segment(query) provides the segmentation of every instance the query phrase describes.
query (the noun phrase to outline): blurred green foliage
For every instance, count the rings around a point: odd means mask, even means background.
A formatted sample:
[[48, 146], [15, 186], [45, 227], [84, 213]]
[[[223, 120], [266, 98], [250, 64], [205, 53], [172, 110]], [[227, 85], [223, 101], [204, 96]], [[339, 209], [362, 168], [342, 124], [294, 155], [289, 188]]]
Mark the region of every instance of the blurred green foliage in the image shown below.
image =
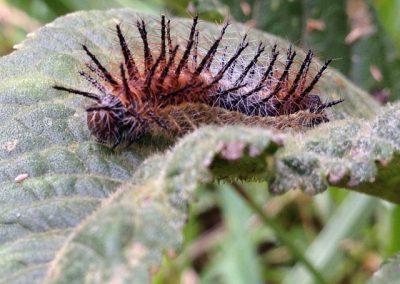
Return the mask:
[[[173, 15], [186, 16], [198, 12], [204, 20], [221, 21], [229, 15], [231, 19], [288, 39], [300, 46], [313, 49], [321, 59], [334, 58], [334, 66], [357, 84], [385, 101], [385, 89], [391, 93], [390, 100], [400, 99], [400, 0], [339, 0], [335, 1], [289, 0], [152, 0], [148, 1], [132, 0], [0, 0], [0, 15], [2, 19], [0, 26], [0, 51], [2, 55], [11, 52], [13, 46], [22, 40], [26, 34], [57, 17], [73, 11], [93, 9], [106, 9], [122, 7], [130, 7], [138, 11], [155, 14], [166, 12]], [[266, 281], [279, 284], [287, 274], [299, 275], [298, 268], [291, 269], [295, 263], [288, 250], [277, 243], [273, 233], [252, 218], [250, 209], [233, 193], [223, 187], [216, 190], [204, 190], [200, 199], [191, 210], [191, 216], [186, 229], [186, 248], [191, 248], [214, 232], [218, 237], [209, 241], [207, 249], [195, 255], [185, 254], [173, 260], [166, 260], [158, 279], [159, 283], [173, 283], [179, 277], [189, 277], [201, 279], [206, 283], [215, 283], [215, 278], [227, 283], [244, 283], [252, 277], [251, 283]], [[374, 210], [367, 210], [371, 205], [371, 201], [357, 198], [336, 190], [313, 199], [294, 192], [281, 197], [272, 198], [267, 196], [265, 185], [247, 185], [252, 194], [264, 207], [287, 230], [287, 234], [305, 248], [312, 247], [327, 226], [335, 226], [338, 235], [348, 238], [340, 242], [332, 236], [317, 244], [319, 249], [329, 247], [329, 253], [323, 257], [335, 259], [329, 268], [334, 267], [336, 283], [364, 283], [382, 259], [400, 250], [400, 243], [398, 239], [400, 207], [384, 203], [374, 204]], [[366, 210], [362, 217], [363, 223], [354, 230], [360, 219], [355, 219], [344, 228], [339, 225], [334, 217], [342, 211], [341, 206], [353, 207], [345, 201], [360, 205], [358, 213]]]
[[399, 15], [400, 7], [400, 0], [374, 0], [374, 5], [378, 12], [379, 18], [387, 32], [393, 39], [397, 47], [397, 50], [400, 50], [400, 19]]
[[130, 7], [142, 12], [153, 13], [162, 5], [162, 0], [151, 0], [147, 1], [133, 0], [85, 0], [87, 1], [72, 0], [7, 0], [7, 3], [25, 11], [29, 15], [45, 23], [51, 21], [57, 17], [74, 11], [96, 9], [107, 9], [121, 7]]

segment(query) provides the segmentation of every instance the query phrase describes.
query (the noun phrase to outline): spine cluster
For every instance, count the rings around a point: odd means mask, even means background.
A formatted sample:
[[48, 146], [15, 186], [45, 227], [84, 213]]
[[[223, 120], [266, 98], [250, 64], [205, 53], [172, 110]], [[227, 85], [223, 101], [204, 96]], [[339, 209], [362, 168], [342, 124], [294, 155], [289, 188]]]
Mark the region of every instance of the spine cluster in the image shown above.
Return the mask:
[[[175, 113], [177, 109], [197, 109], [199, 105], [209, 106], [211, 112], [216, 109], [221, 109], [225, 116], [232, 112], [232, 116], [250, 117], [252, 121], [263, 118], [296, 115], [308, 115], [310, 119], [298, 119], [307, 126], [313, 126], [328, 120], [324, 110], [343, 101], [339, 100], [323, 103], [318, 95], [313, 93], [314, 88], [331, 61], [326, 62], [314, 77], [309, 78], [309, 72], [314, 53], [309, 51], [298, 69], [293, 67], [297, 53], [290, 47], [287, 52], [284, 67], [278, 68], [279, 54], [275, 45], [272, 49], [265, 64], [260, 64], [259, 59], [264, 55], [266, 47], [260, 42], [252, 58], [244, 55], [249, 47], [247, 35], [243, 36], [237, 47], [227, 56], [227, 46], [221, 46], [229, 24], [223, 25], [219, 35], [205, 52], [199, 52], [199, 40], [198, 17], [194, 17], [185, 46], [177, 45], [171, 38], [170, 20], [166, 20], [165, 16], [161, 16], [160, 42], [156, 47], [150, 46], [149, 39], [144, 21], [138, 21], [136, 25], [143, 44], [143, 60], [135, 60], [137, 50], [130, 49], [119, 25], [115, 25], [123, 58], [116, 73], [110, 72], [86, 46], [82, 46], [90, 60], [80, 74], [97, 89], [97, 93], [56, 85], [52, 88], [83, 96], [93, 100], [93, 104], [86, 109], [88, 127], [92, 135], [100, 142], [115, 147], [121, 143], [131, 144], [147, 132], [151, 132], [154, 126], [163, 131], [168, 131], [172, 123], [179, 126], [179, 120], [172, 118], [169, 114]], [[231, 123], [237, 121], [226, 119]]]

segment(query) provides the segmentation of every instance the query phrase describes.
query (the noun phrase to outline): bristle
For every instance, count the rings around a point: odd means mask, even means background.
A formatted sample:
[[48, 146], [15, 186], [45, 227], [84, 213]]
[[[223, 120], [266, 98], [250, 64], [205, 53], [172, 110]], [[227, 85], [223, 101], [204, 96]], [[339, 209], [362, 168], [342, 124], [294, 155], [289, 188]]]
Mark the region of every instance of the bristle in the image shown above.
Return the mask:
[[113, 108], [109, 106], [91, 106], [93, 107], [89, 107], [85, 109], [88, 112], [101, 111], [99, 110], [108, 111], [113, 111]]
[[122, 53], [124, 57], [126, 69], [127, 69], [129, 78], [133, 80], [138, 78], [139, 76], [139, 72], [130, 50], [122, 33], [119, 25], [116, 25], [117, 33], [119, 40]]
[[247, 75], [251, 68], [253, 68], [256, 64], [258, 60], [258, 59], [264, 51], [265, 50], [265, 46], [260, 42], [257, 49], [256, 53], [254, 57], [251, 61], [246, 67], [240, 76], [236, 81], [234, 84], [235, 85], [239, 85], [244, 79]]
[[196, 27], [198, 20], [198, 16], [195, 16], [193, 19], [193, 23], [191, 29], [187, 45], [183, 55], [175, 71], [175, 75], [178, 76], [183, 68], [186, 66], [187, 66], [187, 61], [189, 57], [192, 47], [194, 43], [194, 36], [196, 31]]
[[85, 66], [93, 73], [98, 77], [104, 81], [108, 81], [107, 80], [102, 72], [96, 67], [93, 64], [89, 63], [85, 63]]
[[[233, 77], [237, 63], [240, 70], [244, 69], [244, 67], [240, 61], [238, 55], [230, 65], [229, 63], [229, 68], [227, 68], [227, 77], [231, 79]], [[241, 39], [240, 43], [237, 46], [235, 50], [234, 54], [236, 53], [246, 45], [246, 49], [249, 44], [247, 40], [247, 34], [245, 34]], [[222, 70], [227, 63], [226, 61], [228, 46], [224, 46], [223, 49], [223, 53], [221, 61], [221, 68]], [[211, 63], [208, 63], [206, 67], [206, 68], [210, 68]], [[245, 49], [243, 49], [240, 53], [244, 50]]]
[[216, 39], [203, 59], [194, 73], [194, 77], [195, 76], [201, 75], [200, 74], [209, 62], [212, 62], [213, 60], [214, 55], [218, 48], [219, 44], [221, 41], [229, 24], [230, 23], [226, 23], [223, 27], [220, 33], [220, 36]]
[[124, 93], [125, 101], [128, 101], [133, 107], [135, 109], [137, 108], [136, 101], [133, 97], [132, 92], [130, 89], [127, 78], [125, 72], [124, 65], [122, 64], [120, 64], [120, 74], [122, 81], [123, 85], [123, 89]]
[[287, 63], [285, 67], [284, 71], [279, 79], [277, 84], [274, 89], [272, 93], [265, 98], [264, 97], [263, 101], [267, 101], [278, 94], [287, 78], [290, 68], [293, 62], [295, 55], [296, 57], [296, 53], [294, 50], [292, 53], [292, 48], [290, 45], [290, 47], [287, 54]]
[[[295, 80], [294, 80], [290, 90], [289, 89], [288, 96], [292, 95], [297, 89], [298, 85], [298, 84], [302, 75], [306, 65], [309, 64], [310, 61], [312, 56], [312, 52], [313, 51], [309, 50], [296, 76]], [[284, 100], [289, 98], [285, 96]]]
[[166, 29], [167, 37], [169, 51], [169, 55], [170, 57], [173, 51], [171, 36], [170, 29], [171, 31], [170, 24], [170, 19], [168, 19], [167, 24], [167, 31]]
[[248, 42], [244, 43], [243, 40], [245, 40], [245, 38], [244, 38], [233, 56], [230, 59], [220, 70], [216, 75], [214, 80], [211, 82], [210, 86], [211, 86], [217, 83], [221, 80], [225, 73], [232, 64], [237, 60], [240, 55], [249, 45], [249, 43]]
[[83, 71], [79, 71], [79, 74], [82, 76], [89, 82], [98, 90], [104, 95], [110, 95], [110, 92], [108, 92], [104, 85], [103, 85], [100, 83], [95, 79]]
[[[298, 88], [299, 82], [303, 75], [304, 70], [306, 67], [306, 65], [309, 65], [312, 57], [312, 52], [313, 51], [309, 50], [296, 75], [295, 80], [294, 80], [290, 89], [284, 97], [277, 102], [276, 107], [276, 108], [280, 110], [289, 102], [290, 102], [290, 97], [295, 93]], [[296, 109], [298, 108], [293, 108]]]
[[147, 36], [147, 32], [146, 30], [145, 23], [142, 19], [141, 23], [140, 21], [137, 21], [137, 24], [136, 24], [141, 37], [143, 43], [144, 55], [144, 63], [146, 70], [144, 71], [148, 72], [151, 67], [153, 63], [153, 57], [149, 47]]
[[274, 67], [276, 61], [279, 54], [279, 52], [275, 52], [274, 50], [276, 49], [276, 44], [275, 47], [273, 49], [272, 56], [267, 69], [264, 73], [261, 80], [259, 82], [256, 87], [251, 90], [244, 95], [246, 97], [250, 96], [259, 91], [264, 87], [264, 83], [269, 77]]
[[166, 30], [165, 17], [163, 14], [161, 17], [161, 46], [160, 57], [160, 61], [163, 63], [160, 65], [164, 65], [166, 58], [166, 40], [165, 38], [166, 34]]
[[258, 87], [262, 85], [270, 76], [271, 78], [271, 74], [273, 71], [273, 69], [275, 65], [275, 63], [279, 55], [279, 52], [276, 52], [276, 45], [275, 45], [272, 50], [271, 56], [271, 60], [270, 61], [267, 69], [263, 76], [258, 85]]
[[276, 50], [277, 48], [277, 44], [275, 43], [272, 48], [271, 50], [271, 54], [273, 54], [277, 53]]
[[97, 94], [83, 91], [78, 90], [70, 88], [66, 88], [61, 86], [54, 85], [56, 86], [53, 86], [53, 89], [60, 90], [60, 91], [64, 91], [75, 94], [81, 95], [83, 96], [97, 101], [100, 102], [100, 98]]
[[306, 63], [303, 74], [302, 73], [301, 80], [300, 91], [301, 93], [304, 89], [305, 85], [307, 81], [307, 79], [309, 68], [312, 62], [313, 57], [314, 55], [312, 51], [309, 58], [309, 59]]
[[221, 66], [222, 69], [223, 67], [226, 63], [227, 51], [228, 47], [226, 45], [223, 49], [221, 60], [220, 64]]
[[[221, 41], [219, 41], [219, 42], [216, 49], [214, 51], [211, 55], [207, 63], [206, 62], [205, 70], [209, 71], [210, 68], [214, 60], [215, 55], [218, 49], [219, 45]], [[228, 27], [229, 23], [228, 21], [226, 24], [226, 25], [223, 29], [223, 35], [221, 32], [221, 36], [223, 36], [225, 33], [226, 28]], [[242, 42], [241, 45], [246, 39], [247, 35], [246, 35], [242, 38]], [[224, 29], [225, 27], [225, 30]], [[239, 46], [240, 48], [240, 45]]]
[[199, 39], [199, 31], [196, 31], [195, 36], [193, 52], [193, 67], [196, 68], [197, 66], [198, 49]]
[[331, 62], [333, 60], [329, 60], [325, 62], [325, 63], [314, 78], [307, 88], [301, 93], [300, 97], [302, 98], [309, 93], [313, 89], [315, 85], [319, 80], [322, 75], [322, 74]]
[[119, 84], [116, 81], [109, 72], [87, 48], [86, 45], [82, 45], [82, 46], [86, 53], [92, 60], [104, 76], [104, 77], [111, 85], [116, 86]]
[[160, 54], [156, 61], [151, 68], [147, 74], [146, 77], [145, 81], [144, 86], [149, 89], [155, 72], [160, 63], [163, 59], [163, 55], [161, 54]]
[[315, 112], [315, 113], [319, 113], [323, 111], [324, 109], [332, 107], [338, 104], [343, 102], [345, 100], [343, 99], [338, 99], [340, 100], [336, 100], [320, 105]]
[[166, 66], [164, 68], [158, 80], [158, 85], [162, 86], [165, 79], [168, 74], [169, 71], [174, 62], [175, 57], [179, 48], [179, 45], [177, 45], [171, 52], [169, 56], [168, 62]]
[[240, 89], [245, 88], [248, 84], [246, 83], [241, 85], [236, 85], [233, 87], [229, 89], [223, 91], [222, 93], [216, 95], [223, 96], [224, 96], [230, 93], [232, 93]]

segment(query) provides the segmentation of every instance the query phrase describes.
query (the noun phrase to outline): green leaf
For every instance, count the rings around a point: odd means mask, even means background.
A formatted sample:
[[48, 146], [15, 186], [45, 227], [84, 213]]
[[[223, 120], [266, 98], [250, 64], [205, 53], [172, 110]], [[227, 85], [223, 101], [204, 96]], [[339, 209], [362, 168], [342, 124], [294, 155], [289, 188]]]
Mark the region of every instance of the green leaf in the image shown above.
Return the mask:
[[275, 181], [272, 185], [272, 190], [277, 193], [282, 193], [289, 189], [300, 188], [311, 194], [322, 192], [330, 185], [348, 188], [353, 190], [370, 194], [396, 203], [400, 203], [400, 196], [398, 190], [400, 181], [397, 174], [400, 169], [400, 110], [399, 103], [382, 109], [380, 114], [375, 118], [369, 121], [357, 119], [345, 120], [333, 122], [314, 129], [305, 134], [297, 134], [290, 137], [286, 140], [285, 149], [277, 155], [277, 160]]
[[397, 255], [391, 259], [381, 267], [378, 271], [374, 273], [373, 277], [368, 281], [368, 284], [378, 284], [382, 283], [389, 284], [395, 284], [399, 283], [400, 275], [400, 255]]
[[[98, 281], [105, 282], [149, 283], [152, 275], [149, 271], [155, 272], [161, 262], [163, 251], [176, 251], [182, 243], [182, 231], [187, 215], [187, 205], [193, 195], [193, 191], [202, 183], [212, 181], [211, 169], [214, 161], [224, 162], [233, 168], [240, 168], [242, 160], [258, 164], [266, 170], [266, 155], [272, 155], [279, 146], [273, 141], [274, 137], [270, 131], [237, 127], [228, 127], [217, 129], [213, 127], [205, 127], [186, 137], [170, 152], [165, 155], [151, 157], [143, 164], [132, 179], [126, 183], [96, 212], [85, 221], [75, 230], [59, 252], [52, 264], [45, 283], [70, 283], [75, 279], [85, 279], [90, 282]], [[226, 157], [226, 148], [232, 149]], [[186, 159], [190, 152], [192, 158]], [[245, 147], [236, 147], [241, 144]], [[255, 157], [253, 151], [258, 153]], [[231, 156], [234, 152], [235, 159]]]

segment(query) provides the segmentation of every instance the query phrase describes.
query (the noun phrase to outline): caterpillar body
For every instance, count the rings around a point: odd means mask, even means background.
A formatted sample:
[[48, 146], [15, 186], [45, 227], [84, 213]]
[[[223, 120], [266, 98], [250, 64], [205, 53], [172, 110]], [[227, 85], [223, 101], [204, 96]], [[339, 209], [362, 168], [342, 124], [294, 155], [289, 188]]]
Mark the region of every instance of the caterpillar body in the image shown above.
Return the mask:
[[[253, 56], [244, 58], [244, 53], [249, 47], [248, 35], [244, 35], [230, 56], [226, 55], [227, 47], [220, 47], [229, 23], [224, 24], [219, 35], [205, 51], [200, 53], [198, 21], [198, 16], [194, 17], [186, 44], [182, 47], [171, 39], [171, 22], [161, 15], [160, 42], [156, 49], [151, 46], [144, 21], [137, 21], [136, 25], [143, 45], [143, 61], [134, 60], [133, 51], [129, 47], [119, 24], [115, 25], [123, 60], [119, 65], [118, 72], [112, 73], [104, 66], [86, 45], [81, 46], [90, 60], [80, 74], [97, 89], [98, 93], [85, 91], [54, 84], [54, 89], [80, 95], [91, 99], [94, 103], [86, 109], [88, 129], [98, 142], [115, 147], [122, 143], [129, 145], [145, 134], [154, 130], [182, 134], [194, 128], [199, 124], [210, 122], [221, 124], [238, 122], [267, 127], [283, 128], [289, 126], [312, 126], [328, 121], [326, 109], [343, 101], [335, 100], [323, 103], [314, 88], [331, 61], [327, 61], [313, 77], [308, 76], [313, 54], [310, 50], [299, 67], [293, 70], [296, 53], [292, 47], [287, 50], [285, 63], [279, 71], [277, 45], [273, 46], [265, 66], [260, 66], [259, 62], [260, 56], [264, 55], [266, 47], [262, 42], [258, 44]], [[285, 118], [278, 124], [273, 118], [281, 116]], [[212, 112], [212, 118], [206, 112]]]

